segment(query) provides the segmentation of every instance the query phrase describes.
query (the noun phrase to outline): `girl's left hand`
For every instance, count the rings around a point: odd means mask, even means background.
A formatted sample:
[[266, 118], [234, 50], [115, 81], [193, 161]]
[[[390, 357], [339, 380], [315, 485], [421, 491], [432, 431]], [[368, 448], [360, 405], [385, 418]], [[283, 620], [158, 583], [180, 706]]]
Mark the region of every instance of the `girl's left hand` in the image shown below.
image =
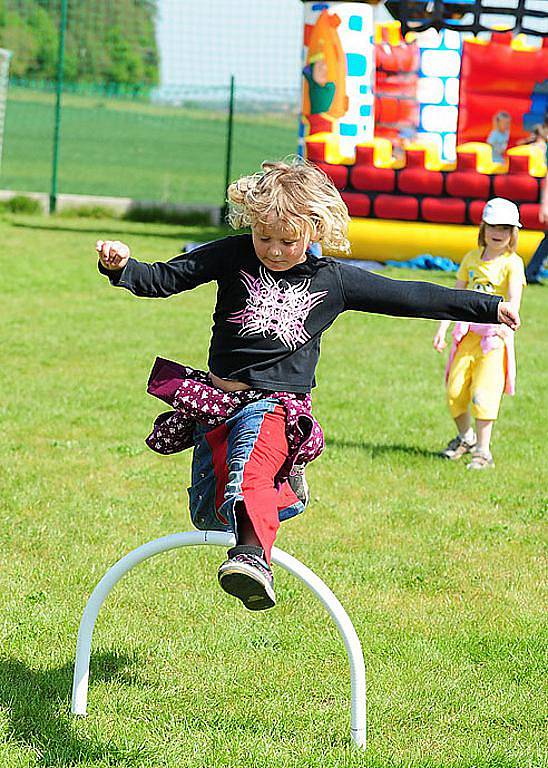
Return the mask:
[[519, 313], [511, 303], [503, 301], [498, 304], [498, 319], [499, 323], [506, 325], [510, 328], [515, 331], [519, 329], [521, 323]]

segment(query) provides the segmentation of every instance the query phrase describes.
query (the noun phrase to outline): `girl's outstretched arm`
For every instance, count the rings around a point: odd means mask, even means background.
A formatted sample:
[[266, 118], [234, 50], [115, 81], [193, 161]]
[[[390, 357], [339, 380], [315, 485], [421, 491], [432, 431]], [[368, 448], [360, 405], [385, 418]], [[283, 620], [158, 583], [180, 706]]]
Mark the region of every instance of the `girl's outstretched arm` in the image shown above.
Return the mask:
[[483, 292], [448, 288], [427, 282], [396, 280], [377, 275], [366, 270], [349, 264], [341, 263], [340, 268], [346, 309], [365, 311], [397, 316], [480, 323], [497, 323], [506, 321], [499, 318], [498, 306], [502, 301], [501, 297]]
[[195, 249], [188, 253], [184, 253], [166, 262], [147, 263], [138, 261], [131, 257], [129, 246], [119, 241], [97, 241], [96, 248], [99, 258], [99, 271], [108, 277], [112, 285], [125, 288], [138, 296], [154, 298], [160, 297], [164, 298], [193, 288], [199, 285], [216, 279], [223, 270], [229, 268], [234, 247], [232, 241], [236, 238], [224, 238]]

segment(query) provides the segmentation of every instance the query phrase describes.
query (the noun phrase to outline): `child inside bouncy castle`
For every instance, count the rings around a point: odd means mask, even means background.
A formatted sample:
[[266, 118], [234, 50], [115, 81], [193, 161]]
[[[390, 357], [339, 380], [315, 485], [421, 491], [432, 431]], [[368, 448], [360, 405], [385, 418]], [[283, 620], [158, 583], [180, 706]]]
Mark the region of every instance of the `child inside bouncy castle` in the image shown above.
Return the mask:
[[[446, 369], [447, 399], [450, 412], [459, 431], [440, 454], [444, 458], [455, 461], [470, 453], [473, 460], [467, 465], [470, 470], [481, 470], [495, 467], [490, 447], [492, 429], [497, 418], [503, 393], [514, 395], [516, 370], [513, 331], [498, 324], [478, 324], [457, 322], [454, 328], [449, 360]], [[457, 273], [456, 288], [474, 290], [490, 294], [502, 295], [515, 311], [519, 311], [523, 287], [525, 283], [524, 263], [516, 252], [518, 233], [521, 226], [518, 207], [508, 199], [493, 198], [484, 207], [478, 237], [478, 246], [463, 257]], [[433, 342], [434, 349], [440, 353], [446, 346], [445, 337], [450, 322], [441, 321]], [[471, 417], [475, 417], [475, 431], [472, 425]]]
[[492, 158], [494, 163], [504, 163], [505, 159], [504, 154], [508, 146], [510, 134], [511, 118], [510, 114], [505, 111], [499, 111], [493, 117], [493, 127], [486, 140], [486, 143], [490, 144], [492, 148]]
[[517, 141], [515, 145], [522, 146], [530, 146], [528, 147], [536, 146], [540, 147], [543, 151], [546, 151], [548, 138], [548, 126], [546, 123], [542, 125], [540, 124], [533, 126], [529, 135], [526, 137]]

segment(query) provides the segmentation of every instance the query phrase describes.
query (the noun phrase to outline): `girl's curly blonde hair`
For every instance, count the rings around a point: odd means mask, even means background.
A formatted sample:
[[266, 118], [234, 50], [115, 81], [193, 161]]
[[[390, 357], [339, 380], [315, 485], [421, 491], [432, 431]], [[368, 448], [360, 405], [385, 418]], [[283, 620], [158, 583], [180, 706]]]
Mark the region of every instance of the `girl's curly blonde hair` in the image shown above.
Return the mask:
[[287, 228], [296, 235], [309, 234], [312, 240], [320, 242], [325, 253], [344, 254], [350, 253], [350, 245], [347, 236], [349, 217], [348, 210], [334, 184], [320, 168], [298, 157], [276, 162], [263, 162], [261, 171], [252, 175], [242, 177], [228, 186], [227, 199], [229, 204], [228, 221], [234, 229], [271, 225], [275, 222]]

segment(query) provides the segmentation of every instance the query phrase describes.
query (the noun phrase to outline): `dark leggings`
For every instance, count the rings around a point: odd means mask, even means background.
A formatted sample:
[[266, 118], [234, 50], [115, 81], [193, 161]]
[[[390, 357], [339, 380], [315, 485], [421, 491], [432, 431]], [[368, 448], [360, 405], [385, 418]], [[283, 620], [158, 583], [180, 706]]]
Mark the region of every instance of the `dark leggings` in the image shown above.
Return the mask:
[[535, 283], [539, 282], [540, 276], [545, 259], [548, 258], [548, 232], [545, 232], [544, 236], [537, 248], [533, 256], [526, 269], [526, 278], [528, 283]]

